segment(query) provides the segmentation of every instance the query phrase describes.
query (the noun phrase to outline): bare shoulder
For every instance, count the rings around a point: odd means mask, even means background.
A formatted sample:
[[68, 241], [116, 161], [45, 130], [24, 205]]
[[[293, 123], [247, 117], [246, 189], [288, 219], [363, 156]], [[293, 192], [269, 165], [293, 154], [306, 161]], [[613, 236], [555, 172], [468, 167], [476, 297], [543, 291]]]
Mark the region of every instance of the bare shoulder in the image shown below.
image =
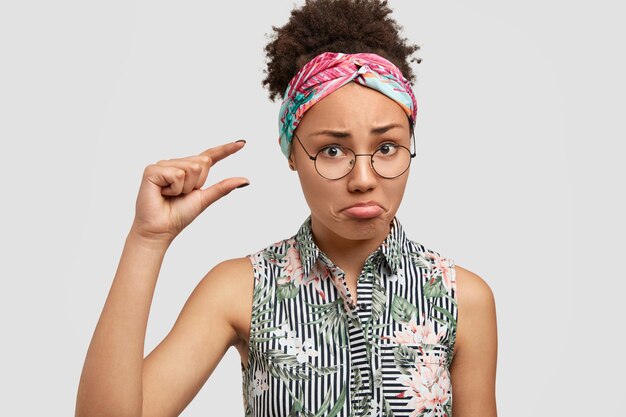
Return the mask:
[[475, 341], [488, 334], [491, 338], [495, 338], [496, 326], [496, 317], [495, 298], [493, 292], [487, 282], [478, 275], [473, 272], [458, 265], [455, 266], [456, 278], [456, 292], [458, 308], [458, 315], [457, 340], [455, 346], [455, 353], [463, 349], [463, 346], [470, 344]]
[[206, 274], [202, 281], [208, 281], [206, 285], [218, 285], [223, 286], [232, 290], [238, 288], [238, 286], [245, 286], [251, 283], [250, 279], [253, 273], [252, 269], [252, 265], [248, 257], [241, 257], [224, 260], [218, 263]]
[[458, 311], [457, 330], [453, 359], [450, 369], [454, 396], [453, 416], [457, 417], [474, 416], [496, 416], [495, 384], [496, 378], [497, 348], [497, 329], [495, 299], [493, 292], [485, 280], [471, 271], [456, 265], [456, 290]]
[[243, 341], [247, 341], [249, 328], [254, 280], [252, 265], [248, 257], [240, 257], [222, 261], [213, 267], [206, 275], [198, 285], [200, 291], [206, 293], [208, 297], [217, 301], [223, 306], [224, 317], [238, 335], [238, 339], [234, 344], [239, 344]]
[[490, 287], [486, 281], [478, 275], [473, 272], [456, 264], [455, 269], [456, 273], [457, 293], [458, 303], [463, 305], [470, 309], [479, 308], [483, 308], [491, 306], [495, 306], [495, 297]]

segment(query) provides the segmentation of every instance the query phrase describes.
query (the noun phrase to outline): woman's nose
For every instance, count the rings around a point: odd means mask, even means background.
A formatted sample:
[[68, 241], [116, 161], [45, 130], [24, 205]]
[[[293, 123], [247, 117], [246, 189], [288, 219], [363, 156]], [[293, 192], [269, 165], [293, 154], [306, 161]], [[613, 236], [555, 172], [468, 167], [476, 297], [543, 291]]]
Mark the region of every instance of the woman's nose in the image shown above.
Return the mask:
[[[355, 155], [354, 165], [348, 176], [349, 177], [348, 184], [350, 191], [366, 191], [375, 188], [378, 180], [378, 176], [371, 166], [371, 155]], [[360, 156], [361, 161], [358, 160]]]

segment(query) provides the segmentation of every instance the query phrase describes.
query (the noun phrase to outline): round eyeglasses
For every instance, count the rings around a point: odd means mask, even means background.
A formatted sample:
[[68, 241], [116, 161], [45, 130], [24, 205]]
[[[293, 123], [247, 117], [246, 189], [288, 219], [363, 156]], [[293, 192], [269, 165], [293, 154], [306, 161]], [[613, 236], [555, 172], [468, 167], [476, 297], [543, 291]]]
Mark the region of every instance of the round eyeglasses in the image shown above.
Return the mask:
[[[315, 156], [310, 155], [294, 131], [294, 135], [310, 159], [314, 161], [314, 165], [319, 175], [327, 179], [332, 180], [343, 178], [351, 172], [355, 165], [357, 156], [369, 156], [372, 169], [380, 176], [387, 179], [395, 178], [401, 175], [408, 170], [412, 159], [417, 155], [404, 146], [391, 142], [386, 142], [380, 145], [374, 153], [370, 154], [356, 154], [352, 149], [334, 144], [325, 146], [318, 151]], [[414, 147], [415, 149], [415, 137], [412, 133]]]

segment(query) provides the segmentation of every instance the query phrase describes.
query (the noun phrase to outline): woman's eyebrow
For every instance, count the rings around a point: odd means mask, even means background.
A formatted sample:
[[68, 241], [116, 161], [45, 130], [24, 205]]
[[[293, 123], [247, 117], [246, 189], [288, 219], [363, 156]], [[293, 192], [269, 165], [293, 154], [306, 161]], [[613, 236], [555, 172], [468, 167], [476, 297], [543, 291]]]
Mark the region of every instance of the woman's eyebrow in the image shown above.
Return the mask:
[[[347, 131], [329, 129], [325, 129], [320, 131], [315, 132], [310, 135], [311, 136], [325, 135], [330, 136], [337, 138], [343, 138], [350, 137], [351, 133]], [[394, 128], [404, 128], [401, 124], [396, 123], [392, 123], [387, 125], [382, 126], [371, 129], [371, 133], [376, 134], [382, 134]]]
[[403, 128], [403, 125], [396, 123], [392, 123], [387, 125], [379, 127], [373, 128], [370, 133], [381, 134], [386, 133], [387, 131], [392, 129], [395, 128]]

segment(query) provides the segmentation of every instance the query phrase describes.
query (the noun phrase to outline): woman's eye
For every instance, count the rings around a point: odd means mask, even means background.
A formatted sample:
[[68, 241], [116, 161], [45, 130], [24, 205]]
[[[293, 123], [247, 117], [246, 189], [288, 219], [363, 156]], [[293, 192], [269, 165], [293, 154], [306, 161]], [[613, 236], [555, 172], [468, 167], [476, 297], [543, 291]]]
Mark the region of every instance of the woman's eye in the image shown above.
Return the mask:
[[396, 144], [392, 143], [385, 143], [378, 148], [377, 152], [385, 156], [394, 154], [397, 150], [398, 148]]
[[330, 145], [321, 149], [320, 152], [321, 155], [326, 157], [333, 158], [343, 156], [345, 153], [341, 147], [339, 146], [334, 145]]

